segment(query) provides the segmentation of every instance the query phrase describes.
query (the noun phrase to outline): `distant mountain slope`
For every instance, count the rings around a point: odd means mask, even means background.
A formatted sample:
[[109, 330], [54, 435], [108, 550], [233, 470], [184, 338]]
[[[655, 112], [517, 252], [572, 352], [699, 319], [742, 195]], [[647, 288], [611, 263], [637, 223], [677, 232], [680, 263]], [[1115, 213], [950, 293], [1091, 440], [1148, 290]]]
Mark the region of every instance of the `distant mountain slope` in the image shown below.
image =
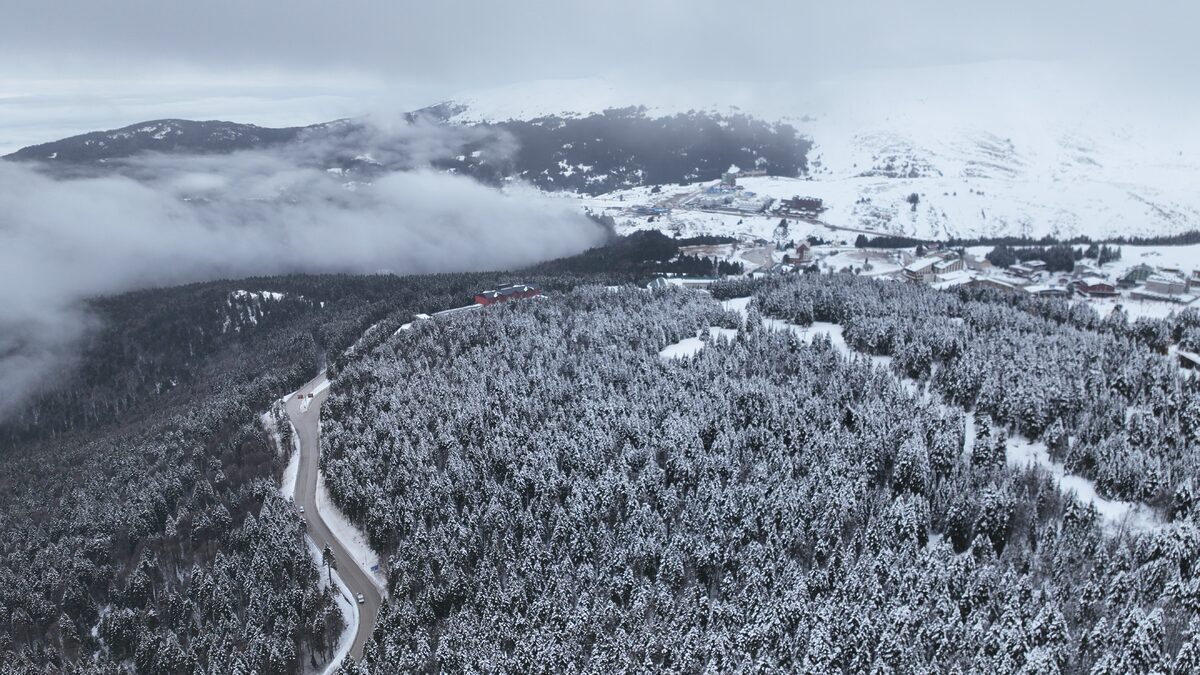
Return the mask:
[[610, 109], [580, 117], [548, 116], [527, 120], [512, 120], [482, 125], [513, 137], [516, 142], [515, 154], [497, 166], [481, 165], [469, 156], [458, 157], [450, 168], [483, 178], [520, 178], [546, 190], [567, 190], [589, 194], [598, 194], [622, 188], [717, 179], [732, 164], [773, 175], [795, 177], [806, 170], [806, 155], [812, 143], [789, 125], [770, 123], [741, 114], [682, 113], [658, 117], [649, 116], [643, 108]]
[[[460, 155], [433, 158], [433, 166], [498, 185], [519, 178], [545, 190], [567, 190], [595, 194], [644, 185], [717, 179], [732, 163], [783, 177], [803, 174], [810, 142], [789, 125], [769, 123], [741, 114], [690, 113], [656, 117], [634, 107], [574, 117], [551, 116], [493, 123], [458, 123], [451, 120], [457, 109], [437, 105], [405, 116], [409, 124], [432, 123], [470, 130], [457, 139], [462, 146]], [[160, 120], [108, 131], [90, 133], [22, 149], [5, 159], [39, 161], [67, 172], [129, 158], [141, 153], [209, 154], [277, 147], [297, 147], [303, 160], [349, 180], [369, 181], [381, 171], [411, 168], [416, 158], [400, 143], [381, 154], [377, 150], [391, 142], [364, 120], [345, 120], [299, 128], [272, 129], [237, 123]]]
[[65, 162], [88, 162], [128, 157], [144, 152], [208, 154], [259, 148], [294, 141], [303, 128], [270, 128], [224, 121], [196, 121], [176, 119], [165, 119], [144, 122], [113, 130], [94, 132], [23, 148], [3, 158], [15, 160], [53, 160]]

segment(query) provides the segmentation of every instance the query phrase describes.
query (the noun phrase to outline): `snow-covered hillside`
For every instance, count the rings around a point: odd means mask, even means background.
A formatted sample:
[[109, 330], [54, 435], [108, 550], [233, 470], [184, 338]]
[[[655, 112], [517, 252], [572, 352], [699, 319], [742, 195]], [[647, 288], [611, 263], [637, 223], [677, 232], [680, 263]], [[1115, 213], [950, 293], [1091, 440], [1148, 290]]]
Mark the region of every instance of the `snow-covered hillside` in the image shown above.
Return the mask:
[[[1004, 62], [938, 68], [871, 72], [799, 86], [688, 82], [666, 86], [594, 80], [544, 81], [471, 93], [454, 99], [452, 121], [475, 122], [590, 113], [610, 108], [645, 106], [651, 115], [701, 110], [720, 113], [740, 112], [791, 124], [815, 141], [809, 156], [809, 180], [801, 182], [758, 179], [753, 188], [778, 197], [809, 195], [823, 198], [829, 208], [823, 219], [835, 225], [926, 237], [1000, 235], [1115, 236], [1177, 233], [1200, 227], [1200, 128], [1163, 112], [1181, 107], [1162, 103], [1132, 87], [1088, 80], [1066, 66], [1015, 62]], [[915, 212], [907, 199], [915, 192], [920, 198]]]

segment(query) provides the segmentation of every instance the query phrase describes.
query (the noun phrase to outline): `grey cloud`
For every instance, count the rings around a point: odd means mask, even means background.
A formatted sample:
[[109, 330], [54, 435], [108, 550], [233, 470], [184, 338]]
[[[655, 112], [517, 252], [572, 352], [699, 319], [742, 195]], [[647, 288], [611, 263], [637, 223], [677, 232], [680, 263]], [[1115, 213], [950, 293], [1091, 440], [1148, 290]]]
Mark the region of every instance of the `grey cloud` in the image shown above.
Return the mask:
[[58, 68], [75, 63], [152, 70], [159, 64], [202, 66], [234, 74], [255, 69], [367, 73], [397, 83], [450, 81], [467, 88], [488, 81], [615, 74], [731, 78], [803, 79], [837, 68], [905, 67], [997, 59], [1075, 59], [1140, 65], [1183, 69], [1196, 62], [1197, 48], [1190, 34], [1200, 15], [1195, 3], [1156, 0], [1135, 5], [1108, 0], [1044, 2], [1036, 0], [985, 3], [942, 0], [821, 2], [692, 0], [615, 0], [599, 3], [523, 0], [501, 3], [460, 0], [426, 3], [347, 0], [335, 4], [318, 0], [214, 0], [202, 3], [67, 0], [59, 2], [8, 1], [0, 31], [0, 47], [20, 69]]
[[[243, 153], [221, 157], [146, 157], [127, 164], [130, 174], [57, 180], [15, 163], [0, 162], [0, 414], [18, 403], [36, 384], [69, 361], [89, 318], [81, 306], [84, 298], [134, 289], [209, 279], [290, 272], [372, 272], [387, 270], [403, 273], [511, 268], [577, 252], [600, 242], [605, 234], [591, 221], [560, 203], [518, 186], [502, 192], [469, 179], [420, 167], [386, 173], [351, 191], [338, 178], [307, 161], [312, 150]], [[406, 129], [399, 133], [376, 129], [359, 141], [380, 154], [404, 147], [432, 157], [462, 141], [458, 138], [444, 139], [433, 129]]]

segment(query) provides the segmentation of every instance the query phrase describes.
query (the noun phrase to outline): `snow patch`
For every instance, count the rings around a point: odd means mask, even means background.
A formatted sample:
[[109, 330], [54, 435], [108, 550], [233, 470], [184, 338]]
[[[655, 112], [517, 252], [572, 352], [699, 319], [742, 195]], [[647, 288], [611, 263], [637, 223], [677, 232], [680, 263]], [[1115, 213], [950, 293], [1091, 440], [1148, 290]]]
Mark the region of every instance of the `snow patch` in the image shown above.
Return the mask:
[[736, 338], [738, 330], [716, 327], [707, 328], [708, 338], [707, 343], [701, 336], [701, 331], [694, 337], [685, 338], [660, 350], [658, 356], [666, 361], [693, 357], [697, 354], [709, 343], [723, 340], [730, 341]]
[[1044, 468], [1054, 476], [1059, 486], [1064, 492], [1073, 493], [1082, 503], [1092, 503], [1111, 528], [1130, 529], [1140, 531], [1149, 530], [1161, 527], [1163, 523], [1153, 511], [1144, 505], [1105, 498], [1098, 493], [1093, 482], [1085, 478], [1067, 473], [1064, 465], [1052, 459], [1044, 443], [1031, 441], [1023, 437], [1013, 436], [1008, 439], [1006, 454], [1009, 464], [1020, 466], [1036, 465]]
[[667, 346], [659, 352], [659, 357], [666, 360], [680, 359], [693, 357], [701, 351], [705, 345], [704, 341], [698, 337], [688, 337], [676, 343]]

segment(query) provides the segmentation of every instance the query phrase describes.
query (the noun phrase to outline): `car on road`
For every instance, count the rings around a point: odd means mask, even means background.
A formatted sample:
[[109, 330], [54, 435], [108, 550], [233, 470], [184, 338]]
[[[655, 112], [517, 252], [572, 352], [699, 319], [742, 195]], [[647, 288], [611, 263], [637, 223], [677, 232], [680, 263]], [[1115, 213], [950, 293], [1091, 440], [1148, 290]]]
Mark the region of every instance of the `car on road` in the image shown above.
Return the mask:
[[365, 601], [365, 597], [362, 593], [358, 593], [356, 596], [356, 601], [357, 599], [358, 604], [364, 604], [366, 600]]
[[305, 513], [305, 509], [304, 506], [300, 506], [299, 505], [298, 510], [300, 514], [304, 514]]

